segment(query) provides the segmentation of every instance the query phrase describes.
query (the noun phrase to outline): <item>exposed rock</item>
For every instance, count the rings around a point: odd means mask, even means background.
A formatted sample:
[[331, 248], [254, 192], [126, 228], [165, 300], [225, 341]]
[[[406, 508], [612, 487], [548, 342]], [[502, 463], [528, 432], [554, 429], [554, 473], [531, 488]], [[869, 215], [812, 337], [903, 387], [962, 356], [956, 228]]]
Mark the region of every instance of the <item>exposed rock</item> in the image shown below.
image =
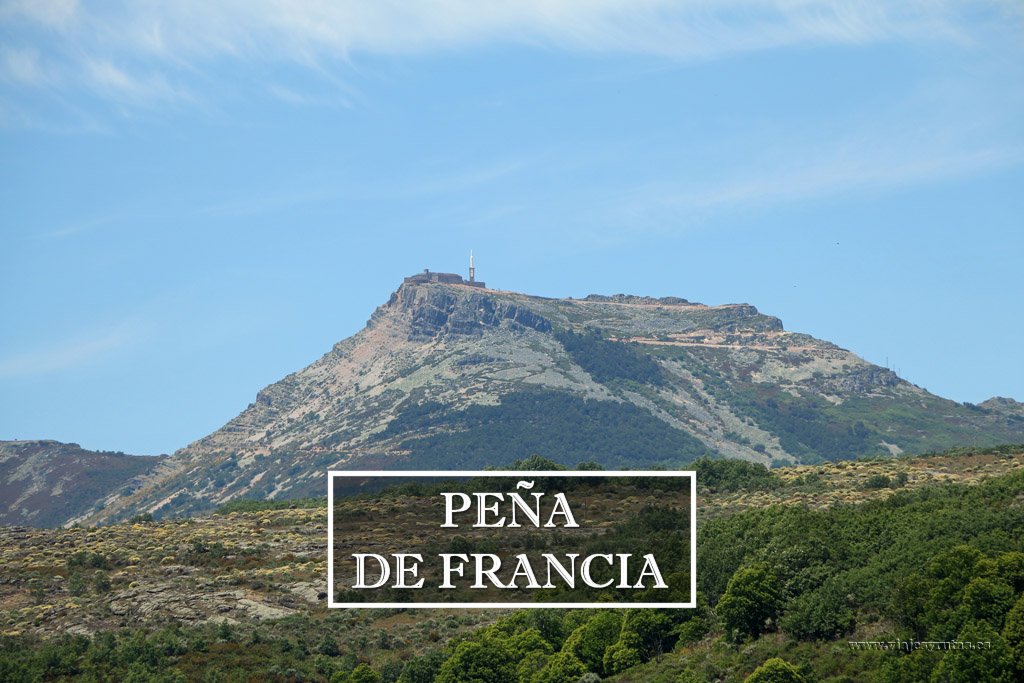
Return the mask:
[[388, 304], [410, 312], [411, 322], [408, 337], [409, 341], [425, 341], [440, 337], [481, 336], [488, 328], [496, 328], [505, 323], [542, 332], [551, 330], [551, 323], [527, 308], [494, 297], [486, 291], [474, 290], [466, 292], [437, 287], [403, 285]]
[[1024, 418], [1024, 403], [1005, 397], [993, 397], [979, 404], [979, 406], [983, 409], [1009, 416], [1014, 416]]
[[889, 388], [898, 386], [902, 381], [896, 373], [890, 370], [876, 366], [862, 366], [840, 375], [836, 375], [823, 380], [822, 384], [825, 389], [833, 393], [852, 394], [866, 394], [878, 388]]

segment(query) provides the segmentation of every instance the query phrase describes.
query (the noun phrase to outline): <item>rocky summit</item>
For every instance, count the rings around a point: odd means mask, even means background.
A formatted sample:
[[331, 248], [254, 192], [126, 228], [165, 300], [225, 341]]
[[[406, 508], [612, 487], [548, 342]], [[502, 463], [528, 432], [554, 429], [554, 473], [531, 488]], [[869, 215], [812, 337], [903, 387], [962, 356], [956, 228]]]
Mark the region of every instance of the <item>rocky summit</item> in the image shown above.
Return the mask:
[[210, 509], [237, 497], [278, 498], [323, 495], [327, 469], [470, 469], [507, 464], [535, 453], [568, 466], [587, 461], [618, 468], [680, 467], [702, 456], [736, 458], [767, 464], [806, 464], [875, 455], [928, 452], [959, 445], [983, 445], [1024, 441], [1024, 411], [1019, 403], [1002, 399], [977, 406], [945, 400], [829, 342], [785, 330], [781, 321], [747, 304], [709, 306], [681, 299], [623, 295], [557, 299], [486, 289], [478, 283], [409, 277], [371, 316], [366, 327], [305, 368], [259, 391], [254, 402], [219, 430], [181, 450], [128, 486], [108, 491], [93, 506], [62, 521], [109, 522], [146, 512], [161, 517]]

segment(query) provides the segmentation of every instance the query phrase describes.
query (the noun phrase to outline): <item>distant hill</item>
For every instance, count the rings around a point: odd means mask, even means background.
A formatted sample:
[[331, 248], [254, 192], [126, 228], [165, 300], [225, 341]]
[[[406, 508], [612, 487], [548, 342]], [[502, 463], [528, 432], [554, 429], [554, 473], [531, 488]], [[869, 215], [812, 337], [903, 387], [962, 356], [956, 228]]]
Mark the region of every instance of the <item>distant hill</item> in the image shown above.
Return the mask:
[[166, 456], [138, 456], [121, 453], [88, 451], [77, 444], [43, 440], [39, 441], [0, 441], [0, 525], [59, 526], [92, 509], [110, 495], [125, 495], [138, 485], [142, 477], [154, 473]]
[[110, 521], [143, 511], [163, 515], [209, 509], [236, 497], [271, 498], [322, 495], [328, 468], [476, 468], [537, 454], [567, 465], [589, 460], [613, 467], [680, 467], [702, 455], [743, 459], [768, 464], [804, 464], [874, 455], [928, 452], [961, 445], [985, 445], [1024, 441], [1024, 411], [1017, 402], [1001, 399], [974, 406], [943, 399], [831, 343], [785, 330], [781, 321], [747, 304], [708, 306], [677, 298], [590, 295], [584, 299], [551, 299], [454, 283], [406, 281], [371, 317], [365, 329], [339, 343], [319, 360], [258, 392], [255, 401], [221, 429], [175, 453], [134, 491], [117, 490], [86, 516], [91, 521]]

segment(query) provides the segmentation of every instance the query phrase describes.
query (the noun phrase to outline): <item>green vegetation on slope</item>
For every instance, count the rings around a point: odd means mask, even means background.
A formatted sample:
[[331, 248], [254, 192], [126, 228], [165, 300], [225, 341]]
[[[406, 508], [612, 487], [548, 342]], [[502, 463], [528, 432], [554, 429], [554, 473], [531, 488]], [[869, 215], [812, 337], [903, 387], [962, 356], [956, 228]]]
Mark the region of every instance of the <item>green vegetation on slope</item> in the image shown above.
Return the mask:
[[247, 498], [241, 498], [230, 501], [216, 509], [216, 513], [224, 515], [236, 512], [254, 512], [266, 510], [297, 509], [310, 509], [321, 508], [326, 505], [326, 498], [309, 498], [275, 499], [267, 500]]
[[707, 366], [696, 366], [695, 372], [706, 388], [715, 398], [728, 404], [735, 414], [750, 416], [759, 427], [775, 435], [784, 449], [808, 464], [830, 460], [851, 459], [868, 455], [887, 454], [888, 450], [880, 444], [884, 440], [881, 433], [867, 426], [860, 415], [851, 417], [840, 411], [829, 411], [833, 406], [824, 400], [813, 396], [796, 397], [775, 385], [730, 380]]
[[713, 493], [727, 492], [779, 489], [784, 484], [775, 474], [763, 465], [735, 459], [720, 459], [700, 458], [689, 467], [697, 472], [698, 487]]
[[[767, 665], [754, 680], [767, 680], [768, 670], [792, 669], [805, 681], [876, 680], [898, 681], [959, 680], [1013, 680], [1024, 674], [1024, 558], [1022, 545], [1024, 473], [1015, 473], [975, 487], [937, 486], [900, 493], [886, 500], [813, 512], [803, 507], [774, 507], [711, 520], [700, 529], [698, 557], [699, 609], [689, 611], [589, 613], [519, 613], [425, 658], [422, 667], [443, 680], [494, 681], [474, 674], [480, 667], [478, 653], [487, 652], [491, 666], [514, 672], [518, 682], [574, 681], [586, 672], [636, 681], [741, 680], [766, 660], [783, 654], [794, 666]], [[847, 640], [897, 640], [988, 640], [994, 644], [990, 653], [853, 650]], [[666, 531], [643, 514], [629, 528], [638, 538], [657, 539]], [[852, 635], [858, 630], [871, 633], [871, 638]], [[729, 644], [747, 642], [742, 649]]]
[[628, 380], [643, 384], [650, 384], [658, 386], [665, 384], [665, 376], [659, 364], [642, 350], [638, 344], [615, 342], [604, 339], [598, 331], [590, 329], [581, 334], [566, 330], [558, 332], [554, 335], [576, 363], [589, 373], [597, 382], [604, 383], [615, 380]]
[[1018, 416], [1002, 416], [980, 407], [960, 404], [929, 394], [914, 397], [885, 395], [861, 391], [845, 396], [837, 405], [821, 397], [817, 379], [806, 380], [808, 391], [795, 395], [781, 385], [754, 381], [751, 366], [737, 366], [729, 354], [718, 350], [667, 347], [653, 350], [656, 356], [678, 362], [696, 377], [715, 400], [729, 406], [733, 413], [751, 419], [761, 428], [775, 435], [784, 449], [806, 464], [891, 454], [886, 444], [897, 446], [905, 452], [916, 454], [959, 446], [990, 446], [1020, 439], [1020, 423]]
[[446, 468], [479, 469], [498, 462], [507, 462], [536, 453], [563, 464], [593, 461], [605, 466], [636, 469], [653, 466], [677, 467], [712, 453], [696, 438], [671, 426], [639, 407], [624, 402], [588, 400], [567, 392], [528, 390], [505, 395], [499, 405], [472, 405], [461, 411], [452, 411], [435, 402], [407, 405], [400, 415], [381, 433], [380, 437], [412, 433], [424, 434], [402, 442], [402, 448], [411, 450], [411, 460], [422, 468]]
[[[124, 631], [41, 640], [26, 636], [0, 637], [0, 680], [244, 680], [255, 671], [269, 681], [499, 681], [574, 683], [599, 677], [621, 682], [748, 681], [1015, 681], [1024, 673], [1024, 470], [971, 485], [935, 484], [891, 493], [885, 498], [813, 511], [801, 505], [775, 506], [702, 519], [699, 529], [698, 607], [693, 610], [520, 610], [469, 633], [442, 626], [471, 615], [430, 614], [416, 645], [391, 641], [385, 630], [367, 632], [354, 612], [289, 618], [268, 624], [174, 628], [148, 633]], [[623, 521], [607, 538], [672, 553], [678, 544], [678, 519], [648, 508]], [[719, 491], [775, 489], [777, 475], [748, 466], [725, 468], [717, 460], [696, 464]], [[848, 641], [896, 641], [988, 641], [990, 651], [855, 649]], [[81, 554], [68, 562], [82, 571], [105, 567], [105, 558]], [[1004, 449], [988, 449], [989, 456], [997, 458]], [[398, 611], [394, 619], [413, 618]]]

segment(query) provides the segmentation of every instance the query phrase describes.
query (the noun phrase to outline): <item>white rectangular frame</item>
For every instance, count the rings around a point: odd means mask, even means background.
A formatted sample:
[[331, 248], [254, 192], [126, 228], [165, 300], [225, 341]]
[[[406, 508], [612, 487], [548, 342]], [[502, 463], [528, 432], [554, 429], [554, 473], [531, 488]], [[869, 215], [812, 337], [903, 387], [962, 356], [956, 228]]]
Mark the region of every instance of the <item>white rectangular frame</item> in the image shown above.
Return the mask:
[[[498, 470], [470, 471], [432, 470], [423, 471], [399, 470], [376, 471], [360, 470], [330, 470], [328, 474], [328, 515], [327, 588], [329, 608], [378, 609], [567, 609], [588, 608], [607, 609], [616, 608], [687, 609], [696, 607], [697, 538], [696, 531], [696, 471], [624, 470], [609, 471], [601, 470], [512, 471]], [[334, 601], [334, 528], [333, 521], [334, 481], [336, 477], [369, 478], [389, 477], [394, 478], [455, 478], [484, 477], [518, 478], [531, 477], [632, 477], [690, 477], [690, 601], [685, 603], [671, 602], [629, 602], [625, 603], [589, 602], [433, 602], [340, 603]]]

